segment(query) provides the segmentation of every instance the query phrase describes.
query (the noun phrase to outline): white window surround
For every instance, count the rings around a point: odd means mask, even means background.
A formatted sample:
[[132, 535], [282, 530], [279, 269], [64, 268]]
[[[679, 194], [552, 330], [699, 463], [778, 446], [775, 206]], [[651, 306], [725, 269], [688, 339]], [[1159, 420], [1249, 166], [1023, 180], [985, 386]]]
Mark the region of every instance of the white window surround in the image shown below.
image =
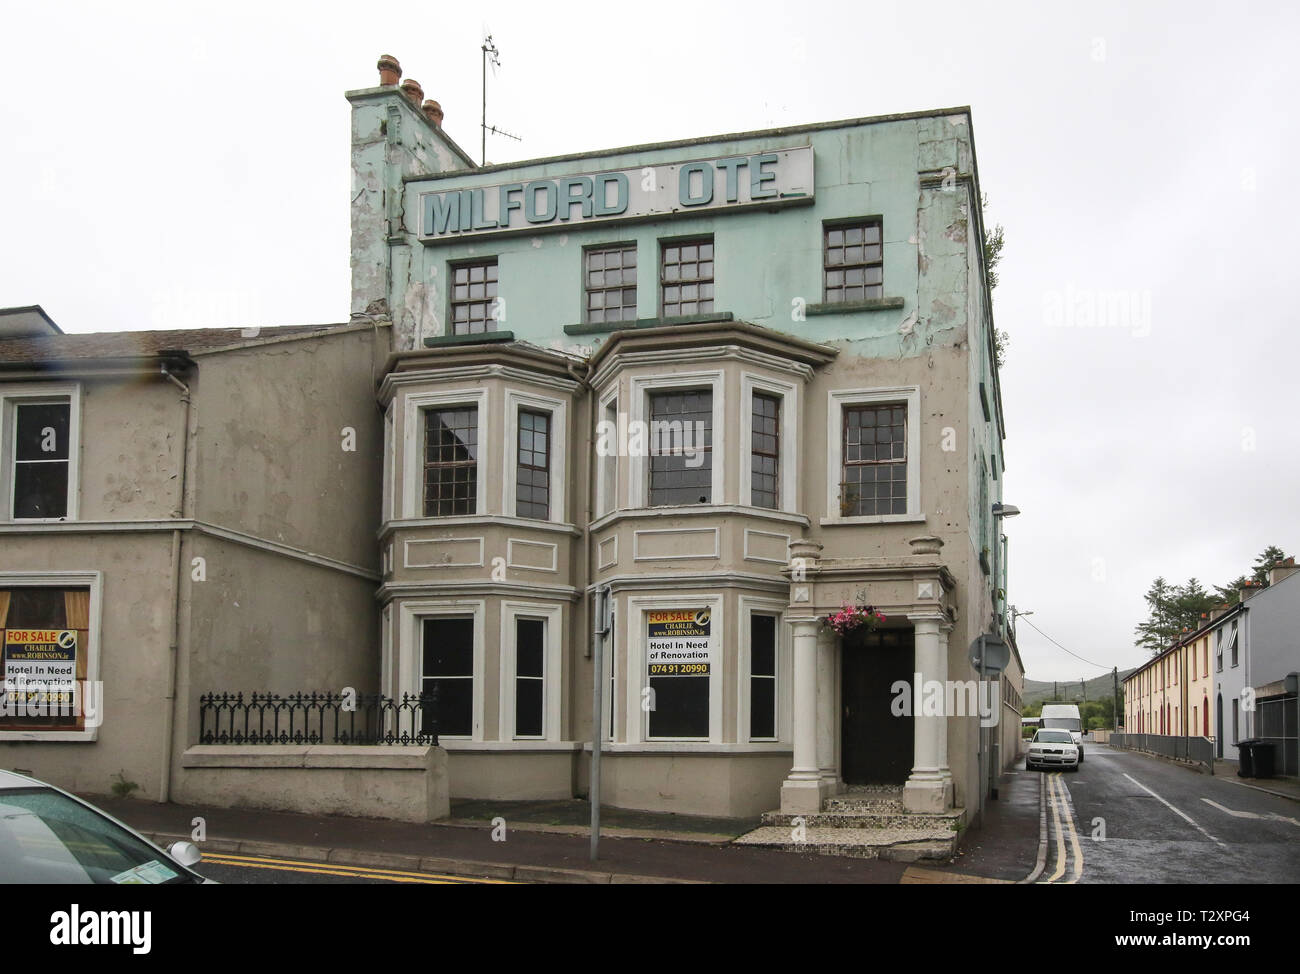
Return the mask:
[[739, 462], [740, 504], [753, 506], [751, 491], [752, 465], [751, 456], [753, 408], [752, 397], [755, 392], [777, 395], [781, 398], [780, 434], [778, 465], [779, 487], [779, 510], [792, 513], [799, 512], [797, 492], [797, 454], [792, 453], [799, 440], [801, 405], [801, 386], [747, 372], [741, 372], [740, 432], [739, 443], [743, 445], [745, 451]]
[[[0, 384], [0, 488], [0, 495], [3, 499], [0, 509], [0, 518], [21, 523], [54, 523], [77, 520], [79, 515], [79, 466], [81, 427], [81, 387], [79, 383]], [[66, 400], [70, 404], [67, 515], [62, 518], [14, 518], [14, 464], [17, 412], [14, 406], [20, 404], [58, 403]]]
[[[93, 682], [100, 680], [100, 652], [102, 625], [102, 601], [103, 573], [99, 571], [73, 572], [40, 572], [36, 573], [0, 571], [0, 588], [35, 587], [88, 588], [90, 593], [88, 642], [86, 662], [86, 681]], [[54, 731], [0, 731], [0, 741], [32, 740], [46, 742], [92, 742], [97, 740], [99, 727], [95, 726], [81, 731], [58, 730]], [[97, 700], [101, 713], [101, 720], [110, 718], [106, 710], [104, 695], [100, 693]]]
[[461, 405], [477, 407], [478, 447], [476, 486], [476, 518], [488, 515], [488, 472], [486, 468], [486, 447], [489, 441], [484, 432], [492, 429], [489, 415], [487, 390], [482, 388], [458, 388], [433, 392], [407, 393], [405, 397], [403, 419], [403, 444], [401, 517], [433, 521], [442, 520], [436, 517], [423, 518], [423, 505], [424, 411], [430, 408]]
[[[783, 613], [788, 607], [788, 600], [741, 596], [739, 600], [739, 631], [742, 635], [739, 645], [738, 662], [737, 724], [736, 740], [757, 743], [777, 743], [788, 742], [790, 738], [790, 688], [792, 684], [792, 654]], [[753, 614], [776, 616], [775, 636], [776, 642], [775, 668], [776, 672], [776, 738], [751, 738], [750, 733], [752, 656], [751, 651], [752, 635], [751, 626]]]
[[[517, 467], [518, 453], [518, 416], [521, 408], [547, 413], [551, 416], [549, 452], [550, 476], [550, 495], [547, 521], [565, 524], [567, 469], [567, 405], [565, 400], [533, 394], [508, 388], [505, 393], [506, 424], [505, 431], [503, 502], [502, 511], [511, 516], [516, 516]], [[482, 425], [480, 427], [480, 458], [483, 454]]]
[[[709, 386], [712, 395], [711, 494], [710, 503], [716, 504], [725, 503], [725, 470], [729, 438], [726, 434], [724, 388], [724, 374], [722, 369], [654, 376], [632, 377], [631, 382], [631, 398], [629, 423], [649, 424], [649, 392], [698, 389]], [[635, 509], [648, 507], [649, 487], [649, 465], [646, 456], [631, 455], [629, 459], [630, 476], [629, 493], [629, 506]]]
[[[499, 740], [528, 740], [561, 741], [562, 670], [561, 666], [563, 653], [562, 607], [554, 604], [516, 601], [502, 601], [499, 650], [500, 675]], [[516, 620], [521, 619], [541, 619], [544, 623], [544, 649], [543, 732], [541, 737], [519, 737], [515, 731], [515, 699], [517, 667]]]
[[473, 647], [473, 674], [474, 678], [471, 734], [468, 738], [461, 735], [444, 735], [450, 740], [465, 740], [482, 741], [485, 706], [485, 638], [486, 604], [484, 600], [446, 600], [403, 601], [399, 610], [398, 655], [397, 667], [398, 681], [392, 696], [399, 701], [402, 693], [419, 694], [422, 688], [423, 668], [423, 619], [439, 617], [472, 617], [474, 626]]
[[[833, 390], [828, 392], [827, 419], [826, 514], [819, 522], [823, 525], [844, 525], [925, 521], [920, 502], [921, 469], [920, 430], [920, 386], [910, 386]], [[907, 405], [907, 514], [895, 514], [845, 517], [841, 514], [839, 487], [842, 475], [843, 408], [878, 403], [901, 403]]]
[[[596, 510], [598, 518], [619, 508], [618, 485], [618, 454], [597, 457]], [[611, 390], [600, 398], [597, 416], [597, 424], [607, 421], [610, 407], [614, 407], [614, 419], [617, 426], [617, 411], [618, 389], [616, 384]]]
[[628, 604], [626, 692], [623, 711], [627, 715], [624, 744], [641, 744], [648, 741], [649, 713], [642, 706], [643, 691], [649, 688], [646, 655], [646, 612], [652, 610], [708, 607], [711, 611], [713, 631], [711, 635], [717, 650], [715, 665], [711, 667], [709, 697], [710, 702], [709, 733], [707, 740], [698, 738], [655, 738], [654, 743], [677, 742], [715, 745], [722, 743], [723, 669], [725, 665], [726, 623], [723, 612], [724, 602], [722, 595], [694, 592], [686, 592], [669, 596], [629, 596]]

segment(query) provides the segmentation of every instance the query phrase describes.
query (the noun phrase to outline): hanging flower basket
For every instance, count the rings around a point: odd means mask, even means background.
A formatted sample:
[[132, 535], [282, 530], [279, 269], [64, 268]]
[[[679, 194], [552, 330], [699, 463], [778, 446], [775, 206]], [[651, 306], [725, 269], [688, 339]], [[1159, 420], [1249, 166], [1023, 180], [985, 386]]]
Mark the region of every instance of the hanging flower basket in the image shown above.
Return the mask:
[[824, 618], [822, 625], [843, 636], [862, 628], [873, 629], [887, 618], [870, 606], [858, 606], [845, 601], [840, 610]]

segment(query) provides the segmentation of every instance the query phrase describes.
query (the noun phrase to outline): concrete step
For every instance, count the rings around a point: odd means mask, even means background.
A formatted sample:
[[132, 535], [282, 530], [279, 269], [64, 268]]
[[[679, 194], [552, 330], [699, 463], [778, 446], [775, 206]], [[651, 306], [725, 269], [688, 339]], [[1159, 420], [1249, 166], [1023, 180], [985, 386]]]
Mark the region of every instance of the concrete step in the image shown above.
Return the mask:
[[905, 814], [905, 808], [901, 798], [869, 797], [860, 797], [849, 795], [834, 796], [823, 801], [823, 812], [871, 812]]
[[805, 827], [819, 827], [861, 829], [930, 829], [955, 832], [965, 813], [961, 808], [943, 813], [910, 813], [897, 809], [879, 810], [854, 808], [846, 809], [835, 807], [822, 812], [799, 815], [776, 811], [764, 813], [761, 820], [763, 825], [794, 828], [796, 818], [802, 818]]
[[777, 849], [784, 851], [862, 858], [878, 858], [897, 861], [948, 860], [955, 854], [958, 838], [957, 832], [933, 828], [853, 828], [818, 826], [806, 826], [801, 841], [796, 841], [791, 828], [782, 826], [763, 826], [734, 840], [736, 845]]

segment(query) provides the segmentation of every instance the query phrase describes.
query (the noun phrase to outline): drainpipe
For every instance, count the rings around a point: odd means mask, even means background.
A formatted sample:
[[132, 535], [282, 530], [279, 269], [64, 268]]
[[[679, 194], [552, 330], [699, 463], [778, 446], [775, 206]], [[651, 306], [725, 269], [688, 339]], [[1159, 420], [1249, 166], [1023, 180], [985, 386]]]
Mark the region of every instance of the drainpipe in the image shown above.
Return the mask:
[[[170, 566], [170, 592], [171, 614], [164, 711], [163, 749], [160, 776], [159, 801], [165, 803], [170, 801], [171, 778], [176, 704], [177, 659], [179, 642], [181, 573], [182, 569], [180, 555], [182, 530], [175, 526], [172, 531]], [[165, 361], [161, 366], [161, 374], [181, 391], [180, 401], [183, 405], [183, 420], [181, 442], [178, 496], [176, 506], [172, 514], [173, 519], [180, 520], [184, 512], [188, 462], [188, 436], [191, 407], [191, 389], [170, 372]]]
[[[592, 755], [589, 767], [590, 841], [589, 858], [595, 862], [599, 857], [601, 756], [603, 745], [603, 683], [606, 677], [603, 671], [603, 655], [605, 640], [610, 634], [605, 625], [601, 591], [589, 584], [584, 586], [587, 591], [587, 616], [592, 627], [591, 650], [593, 669], [592, 708]], [[591, 526], [596, 479], [599, 475], [594, 458], [593, 430], [598, 418], [595, 411], [597, 407], [591, 384], [589, 363], [580, 366], [571, 363], [567, 367], [568, 373], [579, 386], [588, 407], [586, 428], [588, 469], [583, 512], [583, 578], [594, 584], [591, 567], [593, 563]], [[612, 594], [605, 590], [604, 599], [612, 598]]]

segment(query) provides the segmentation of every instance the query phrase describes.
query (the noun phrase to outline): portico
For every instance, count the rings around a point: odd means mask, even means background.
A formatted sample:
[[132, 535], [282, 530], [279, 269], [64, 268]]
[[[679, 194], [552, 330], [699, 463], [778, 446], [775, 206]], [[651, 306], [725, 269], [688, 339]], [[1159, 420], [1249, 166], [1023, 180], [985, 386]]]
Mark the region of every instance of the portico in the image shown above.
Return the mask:
[[[941, 813], [954, 808], [955, 789], [948, 758], [947, 716], [929, 710], [914, 712], [910, 702], [915, 686], [948, 681], [948, 639], [955, 620], [954, 578], [940, 558], [941, 540], [930, 537], [911, 539], [912, 554], [901, 558], [821, 558], [822, 545], [814, 541], [791, 542], [791, 598], [787, 616], [792, 632], [793, 668], [793, 765], [781, 789], [781, 812], [796, 814], [817, 813], [825, 800], [855, 785], [902, 785], [903, 805], [908, 812]], [[821, 622], [845, 603], [873, 606], [887, 618], [879, 629], [840, 636]]]

